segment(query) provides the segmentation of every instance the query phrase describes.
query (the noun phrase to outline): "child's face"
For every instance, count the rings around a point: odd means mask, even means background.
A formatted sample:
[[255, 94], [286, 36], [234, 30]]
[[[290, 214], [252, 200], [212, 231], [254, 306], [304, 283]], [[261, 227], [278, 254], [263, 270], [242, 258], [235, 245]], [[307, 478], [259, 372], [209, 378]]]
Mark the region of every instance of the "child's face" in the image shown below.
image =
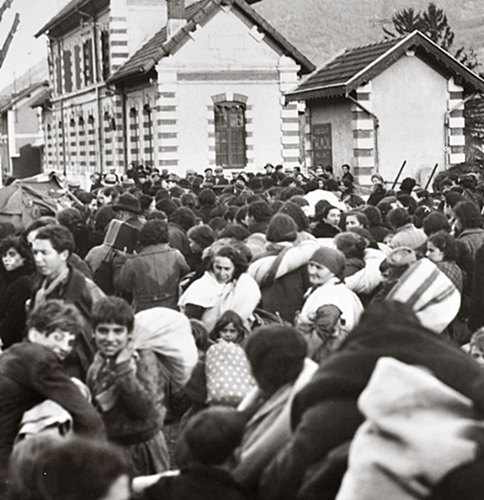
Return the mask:
[[442, 262], [444, 259], [444, 255], [442, 251], [431, 242], [427, 242], [427, 250], [426, 255], [432, 262], [437, 263]]
[[484, 367], [484, 352], [480, 350], [476, 347], [475, 346], [471, 348], [470, 354], [473, 359], [482, 366]]
[[105, 357], [112, 358], [117, 356], [127, 345], [130, 338], [130, 333], [127, 327], [125, 326], [113, 323], [101, 323], [96, 326], [94, 334], [96, 345], [99, 350]]
[[228, 342], [236, 342], [238, 338], [239, 334], [238, 330], [237, 330], [233, 324], [234, 323], [230, 323], [220, 330], [220, 338]]

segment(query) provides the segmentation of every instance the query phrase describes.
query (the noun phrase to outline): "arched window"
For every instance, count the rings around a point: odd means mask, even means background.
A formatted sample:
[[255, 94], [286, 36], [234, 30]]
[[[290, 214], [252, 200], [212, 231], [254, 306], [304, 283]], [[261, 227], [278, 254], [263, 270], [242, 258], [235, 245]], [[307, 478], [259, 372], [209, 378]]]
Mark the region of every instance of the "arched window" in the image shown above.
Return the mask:
[[134, 107], [129, 110], [129, 139], [130, 143], [129, 156], [131, 162], [135, 162], [137, 166], [139, 163], [139, 147], [140, 149], [139, 141], [138, 118], [137, 110]]
[[96, 156], [96, 139], [95, 135], [96, 131], [95, 126], [95, 119], [93, 115], [89, 115], [88, 119], [87, 136], [87, 145], [88, 159], [89, 171], [97, 171]]
[[235, 102], [223, 102], [215, 104], [214, 108], [215, 120], [215, 135], [216, 161], [217, 165], [238, 168], [246, 166], [246, 143], [245, 120], [245, 106], [243, 103]]
[[154, 163], [153, 158], [154, 151], [153, 150], [153, 136], [152, 113], [149, 104], [145, 104], [143, 108], [143, 131], [144, 155], [144, 160], [145, 165], [152, 167]]

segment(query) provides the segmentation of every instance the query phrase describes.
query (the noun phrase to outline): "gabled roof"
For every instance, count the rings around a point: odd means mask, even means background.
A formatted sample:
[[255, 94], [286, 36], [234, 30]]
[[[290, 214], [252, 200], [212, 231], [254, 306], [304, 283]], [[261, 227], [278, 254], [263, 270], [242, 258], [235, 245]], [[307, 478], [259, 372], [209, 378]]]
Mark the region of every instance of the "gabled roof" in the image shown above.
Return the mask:
[[97, 13], [109, 5], [109, 0], [72, 0], [62, 9], [46, 24], [34, 35], [35, 39], [43, 34], [51, 34], [50, 31], [68, 31], [72, 28], [74, 24], [78, 22], [77, 18], [82, 19]]
[[189, 39], [190, 32], [195, 31], [198, 25], [203, 25], [217, 12], [221, 5], [232, 4], [238, 8], [253, 21], [260, 31], [267, 34], [285, 53], [293, 58], [301, 67], [301, 73], [306, 74], [315, 69], [314, 65], [248, 4], [259, 0], [252, 0], [248, 2], [244, 0], [202, 0], [187, 7], [186, 12], [187, 23], [171, 38], [167, 41], [167, 30], [165, 26], [157, 33], [140, 49], [113, 75], [109, 78], [108, 82], [116, 82], [133, 76], [146, 74], [154, 68], [160, 59], [174, 53], [180, 45]]
[[45, 91], [50, 92], [47, 85], [49, 85], [48, 81], [43, 81], [34, 83], [28, 86], [17, 93], [13, 93], [9, 96], [7, 101], [1, 103], [0, 114], [6, 112], [23, 99], [28, 98], [34, 97], [37, 99], [39, 95], [43, 95]]
[[437, 69], [449, 75], [457, 75], [462, 78], [464, 87], [471, 92], [484, 92], [484, 80], [474, 73], [419, 31], [415, 31], [405, 37], [388, 40], [370, 45], [347, 49], [303, 80], [296, 88], [286, 94], [286, 102], [302, 100], [338, 96], [347, 96], [362, 84], [374, 78], [409, 50], [414, 50], [416, 56], [420, 57]]

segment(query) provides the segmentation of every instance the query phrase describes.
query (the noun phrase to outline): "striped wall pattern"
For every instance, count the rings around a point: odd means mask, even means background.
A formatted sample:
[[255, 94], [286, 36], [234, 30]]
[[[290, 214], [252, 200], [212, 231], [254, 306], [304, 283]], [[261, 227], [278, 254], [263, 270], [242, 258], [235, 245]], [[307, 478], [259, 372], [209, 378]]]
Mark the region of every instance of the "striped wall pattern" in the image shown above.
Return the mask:
[[311, 106], [306, 106], [305, 112], [306, 120], [304, 130], [303, 132], [304, 136], [304, 148], [306, 165], [306, 169], [310, 169], [314, 166], [313, 163], [313, 152], [312, 133], [311, 122], [312, 124], [311, 115]]
[[297, 67], [291, 59], [283, 57], [280, 61], [279, 68], [279, 78], [280, 100], [281, 104], [280, 108], [281, 128], [281, 154], [284, 167], [294, 167], [299, 165], [300, 161], [299, 140], [300, 124], [297, 101], [290, 103], [284, 106], [284, 94], [293, 88], [297, 83]]
[[124, 16], [111, 16], [109, 22], [109, 32], [110, 54], [110, 70], [112, 74], [126, 62], [129, 56], [128, 39], [128, 27], [127, 18]]
[[51, 119], [45, 126], [45, 133], [46, 137], [45, 142], [45, 162], [48, 171], [55, 170], [55, 157], [56, 159], [55, 150], [55, 144], [54, 139], [55, 129], [52, 125]]
[[103, 117], [103, 132], [104, 152], [105, 166], [109, 168], [110, 167], [114, 166], [113, 155], [113, 136], [111, 128], [111, 124], [112, 116], [110, 112], [106, 111]]
[[142, 119], [142, 125], [143, 163], [145, 166], [154, 167], [154, 142], [153, 117], [154, 113], [150, 105], [146, 103], [143, 108]]
[[[375, 128], [374, 118], [354, 103], [351, 104], [352, 121], [353, 143], [353, 153], [355, 165], [354, 172], [358, 184], [363, 185], [371, 185], [371, 175], [376, 171]], [[357, 101], [368, 111], [372, 112], [371, 89], [371, 81], [365, 85], [358, 88], [356, 94]]]
[[88, 166], [88, 171], [92, 173], [99, 170], [97, 163], [97, 157], [96, 134], [96, 120], [93, 115], [89, 115], [87, 121], [87, 144]]
[[141, 163], [140, 159], [139, 142], [139, 124], [138, 109], [135, 107], [130, 107], [128, 114], [128, 162], [137, 165]]
[[179, 160], [178, 116], [177, 109], [177, 74], [175, 70], [167, 69], [158, 73], [158, 95], [156, 111], [153, 115], [153, 126], [156, 131], [157, 135], [154, 142], [156, 143], [155, 158], [155, 162], [159, 168], [168, 168], [178, 166]]
[[115, 94], [114, 99], [114, 122], [115, 130], [112, 131], [113, 143], [113, 163], [120, 172], [125, 170], [125, 147], [123, 135], [124, 128], [123, 119], [123, 107], [121, 95]]
[[447, 110], [448, 114], [448, 151], [447, 153], [448, 165], [455, 165], [465, 162], [465, 143], [464, 128], [465, 124], [464, 113], [464, 90], [461, 85], [457, 85], [453, 77], [448, 80], [448, 97]]
[[83, 116], [79, 116], [77, 121], [78, 125], [78, 142], [79, 168], [83, 171], [87, 171], [87, 155], [86, 132], [85, 121]]

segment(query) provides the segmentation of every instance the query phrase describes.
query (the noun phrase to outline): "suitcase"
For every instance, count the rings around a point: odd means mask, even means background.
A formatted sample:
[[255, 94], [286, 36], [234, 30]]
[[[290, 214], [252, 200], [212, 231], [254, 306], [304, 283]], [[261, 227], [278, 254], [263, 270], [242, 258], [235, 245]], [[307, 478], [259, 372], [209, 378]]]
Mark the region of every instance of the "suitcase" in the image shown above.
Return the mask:
[[104, 244], [108, 245], [115, 249], [129, 253], [133, 253], [139, 240], [139, 235], [140, 231], [127, 223], [114, 219], [109, 224], [104, 240]]

